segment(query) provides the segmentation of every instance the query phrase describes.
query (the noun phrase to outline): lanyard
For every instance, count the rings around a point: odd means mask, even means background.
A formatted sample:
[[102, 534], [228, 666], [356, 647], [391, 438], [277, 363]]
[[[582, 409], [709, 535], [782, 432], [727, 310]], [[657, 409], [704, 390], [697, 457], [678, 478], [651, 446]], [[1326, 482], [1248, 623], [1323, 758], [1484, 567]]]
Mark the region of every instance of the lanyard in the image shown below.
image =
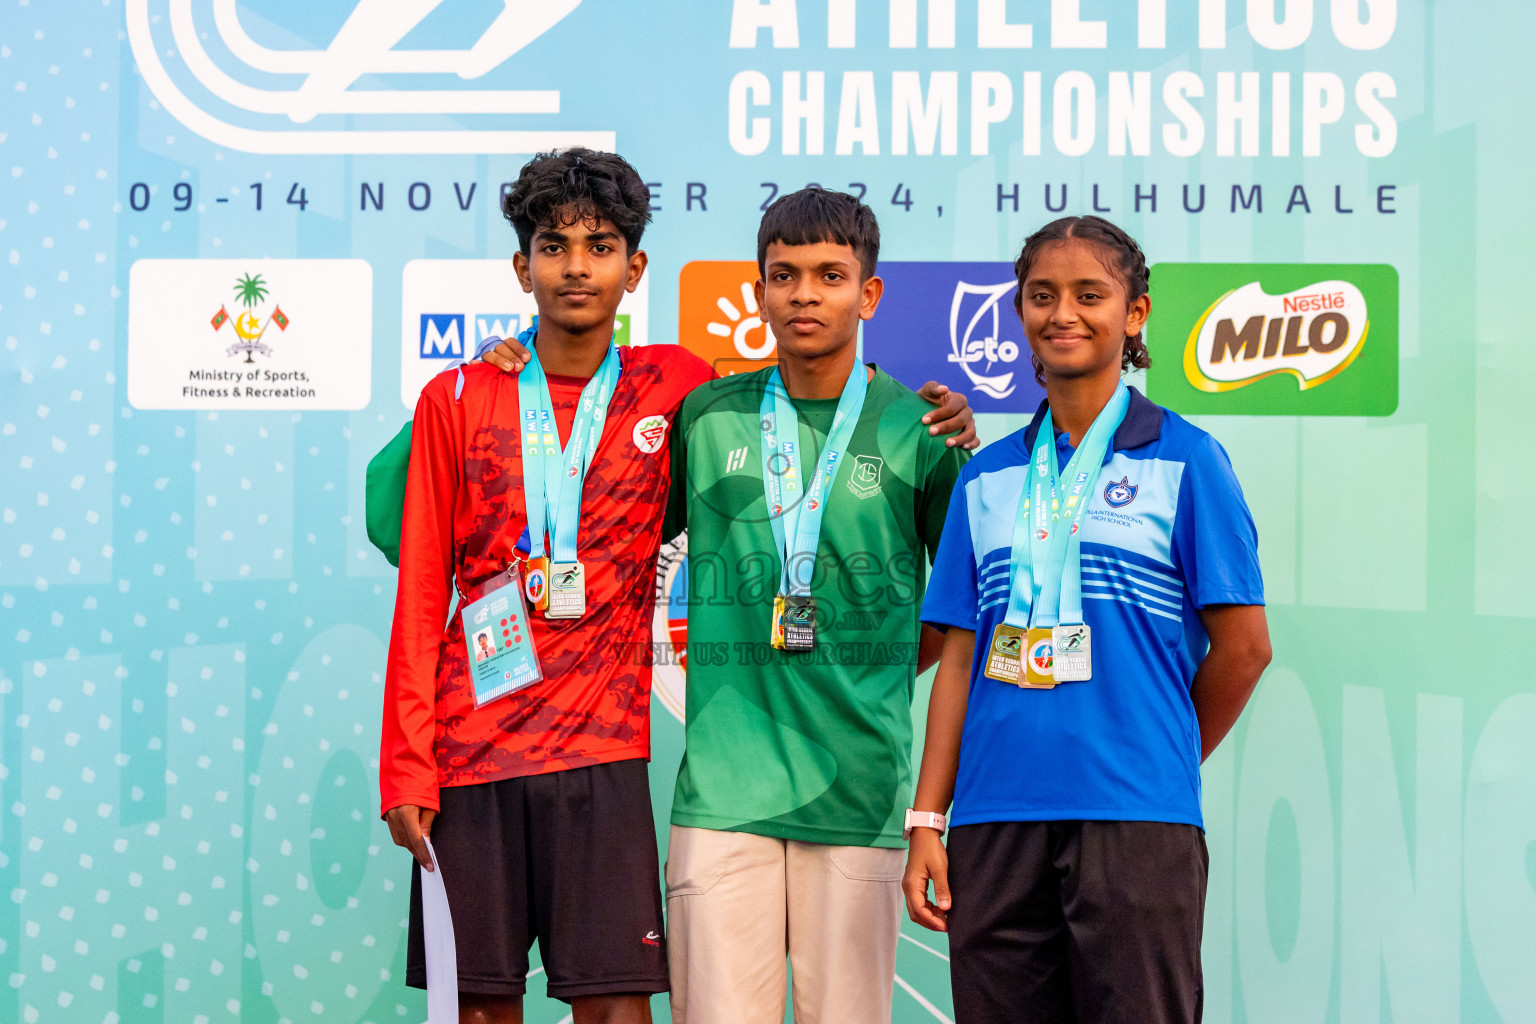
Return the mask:
[[786, 595], [808, 595], [828, 492], [859, 418], [869, 383], [864, 365], [856, 360], [838, 403], [834, 419], [816, 463], [817, 469], [806, 485], [803, 500], [799, 500], [803, 467], [798, 452], [799, 418], [777, 368], [771, 373], [760, 407], [762, 435], [761, 454], [766, 500], [777, 549], [783, 561], [780, 593]]
[[1010, 597], [1005, 620], [1009, 626], [1047, 628], [1060, 624], [1083, 623], [1079, 529], [1101, 469], [1129, 403], [1129, 391], [1122, 382], [1094, 422], [1058, 478], [1055, 435], [1048, 407], [1041, 421], [1015, 527], [1012, 543]]
[[[620, 375], [620, 359], [617, 347], [612, 344], [597, 372], [584, 387], [567, 443], [561, 449], [547, 380], [534, 346], [537, 333], [537, 317], [518, 339], [533, 355], [518, 377], [519, 403], [523, 418], [523, 467], [525, 504], [529, 529], [530, 559], [545, 555], [545, 534], [548, 530], [552, 559], [557, 562], [576, 562], [582, 488], [591, 457], [601, 437], [607, 409]], [[553, 524], [549, 520], [549, 509], [555, 510]]]

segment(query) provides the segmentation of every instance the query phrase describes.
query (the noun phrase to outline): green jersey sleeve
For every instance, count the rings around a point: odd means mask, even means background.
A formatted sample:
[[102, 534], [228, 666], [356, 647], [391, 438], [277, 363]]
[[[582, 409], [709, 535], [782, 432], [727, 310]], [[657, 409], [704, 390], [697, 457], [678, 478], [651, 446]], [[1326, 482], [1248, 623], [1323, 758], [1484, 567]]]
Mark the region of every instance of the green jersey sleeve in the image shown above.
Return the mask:
[[365, 516], [368, 538], [384, 555], [391, 565], [398, 567], [406, 483], [411, 449], [412, 421], [408, 419], [399, 432], [369, 461], [365, 478]]
[[962, 448], [943, 446], [943, 439], [938, 439], [942, 450], [932, 464], [920, 488], [917, 501], [917, 527], [931, 565], [935, 556], [949, 507], [952, 491], [963, 467], [969, 460], [971, 453]]

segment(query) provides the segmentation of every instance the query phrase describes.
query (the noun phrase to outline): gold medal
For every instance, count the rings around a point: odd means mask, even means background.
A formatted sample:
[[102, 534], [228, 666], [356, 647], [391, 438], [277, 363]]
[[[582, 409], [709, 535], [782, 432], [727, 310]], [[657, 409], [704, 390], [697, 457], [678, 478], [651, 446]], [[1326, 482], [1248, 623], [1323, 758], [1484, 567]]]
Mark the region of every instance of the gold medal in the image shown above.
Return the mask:
[[1026, 634], [1025, 673], [1019, 680], [1019, 685], [1028, 688], [1048, 689], [1057, 685], [1053, 674], [1054, 664], [1054, 646], [1052, 629], [1041, 627], [1031, 627]]
[[1024, 630], [1002, 623], [994, 628], [986, 657], [984, 673], [988, 678], [1012, 685], [1021, 683]]

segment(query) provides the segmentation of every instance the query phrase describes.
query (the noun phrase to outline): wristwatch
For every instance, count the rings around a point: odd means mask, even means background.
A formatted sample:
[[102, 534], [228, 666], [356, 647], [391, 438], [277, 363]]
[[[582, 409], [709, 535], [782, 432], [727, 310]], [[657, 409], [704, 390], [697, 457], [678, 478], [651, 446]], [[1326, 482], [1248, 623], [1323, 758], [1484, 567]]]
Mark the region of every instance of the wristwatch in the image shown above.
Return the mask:
[[909, 840], [913, 827], [923, 827], [932, 828], [942, 835], [946, 828], [947, 823], [945, 815], [936, 812], [924, 811], [918, 811], [908, 808], [906, 812], [903, 836], [904, 840]]

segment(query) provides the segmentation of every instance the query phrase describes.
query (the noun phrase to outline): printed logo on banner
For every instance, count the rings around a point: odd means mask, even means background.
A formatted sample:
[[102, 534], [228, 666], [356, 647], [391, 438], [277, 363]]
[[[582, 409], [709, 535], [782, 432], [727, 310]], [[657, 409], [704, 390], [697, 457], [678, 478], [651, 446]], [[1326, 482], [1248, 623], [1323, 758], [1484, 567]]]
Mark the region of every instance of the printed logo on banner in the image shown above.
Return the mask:
[[1160, 264], [1154, 267], [1157, 305], [1148, 326], [1148, 345], [1154, 362], [1148, 376], [1148, 393], [1157, 401], [1183, 414], [1389, 415], [1396, 410], [1398, 395], [1398, 280], [1395, 268], [1387, 265], [1245, 264]]
[[[531, 294], [523, 292], [515, 277], [511, 260], [414, 260], [407, 263], [402, 276], [401, 399], [407, 408], [414, 408], [421, 389], [437, 374], [472, 358], [486, 339], [514, 337], [526, 329], [538, 310]], [[648, 280], [643, 277], [635, 292], [625, 294], [615, 321], [613, 338], [618, 345], [645, 345]]]
[[752, 286], [760, 278], [755, 261], [694, 261], [685, 265], [680, 275], [679, 300], [679, 343], [705, 360], [722, 376], [753, 371], [776, 365], [776, 343], [769, 329], [760, 318]]
[[1033, 413], [1044, 393], [1035, 381], [1027, 343], [1012, 301], [1016, 286], [1011, 263], [891, 262], [879, 266], [887, 288], [876, 316], [864, 326], [864, 358], [881, 366], [906, 385], [913, 388], [934, 379], [964, 393], [977, 412]]
[[[514, 337], [522, 331], [522, 315], [517, 313], [485, 314], [443, 313], [423, 313], [420, 318], [420, 358], [425, 359], [450, 359], [461, 360], [472, 357], [486, 339]], [[474, 326], [473, 345], [466, 347], [466, 322]]]
[[251, 259], [147, 259], [134, 262], [129, 275], [128, 394], [131, 405], [145, 409], [357, 410], [365, 407], [370, 399], [372, 271], [364, 260]]
[[[527, 116], [541, 120], [561, 112], [560, 90], [486, 88], [515, 77], [503, 69], [508, 61], [574, 12], [583, 0], [503, 0], [503, 9], [478, 21], [473, 43], [453, 49], [470, 19], [428, 19], [443, 0], [407, 3], [356, 0], [338, 30], [329, 5], [287, 5], [282, 24], [258, 34], [270, 39], [274, 28], [285, 36], [311, 40], [317, 45], [270, 48], [249, 35], [236, 0], [126, 0], [127, 36], [140, 73], [162, 107], [189, 129], [223, 147], [264, 154], [527, 153], [583, 145], [602, 150], [615, 149], [615, 132], [506, 128], [507, 117]], [[440, 128], [445, 115], [466, 121], [468, 126]], [[175, 52], [176, 62], [162, 62], [161, 52]]]
[[463, 339], [465, 318], [463, 314], [421, 314], [421, 332], [420, 355], [422, 359], [433, 358], [441, 359], [448, 358], [462, 359], [464, 355]]
[[268, 327], [275, 326], [285, 332], [291, 322], [278, 305], [274, 305], [269, 315], [264, 318], [260, 315], [261, 302], [268, 297], [268, 288], [261, 275], [245, 273], [237, 279], [233, 288], [236, 301], [244, 308], [232, 316], [223, 304], [210, 320], [213, 331], [220, 332], [226, 323], [231, 323], [237, 339], [226, 351], [229, 356], [244, 355], [244, 363], [253, 364], [255, 353], [270, 357], [272, 350], [262, 342]]

